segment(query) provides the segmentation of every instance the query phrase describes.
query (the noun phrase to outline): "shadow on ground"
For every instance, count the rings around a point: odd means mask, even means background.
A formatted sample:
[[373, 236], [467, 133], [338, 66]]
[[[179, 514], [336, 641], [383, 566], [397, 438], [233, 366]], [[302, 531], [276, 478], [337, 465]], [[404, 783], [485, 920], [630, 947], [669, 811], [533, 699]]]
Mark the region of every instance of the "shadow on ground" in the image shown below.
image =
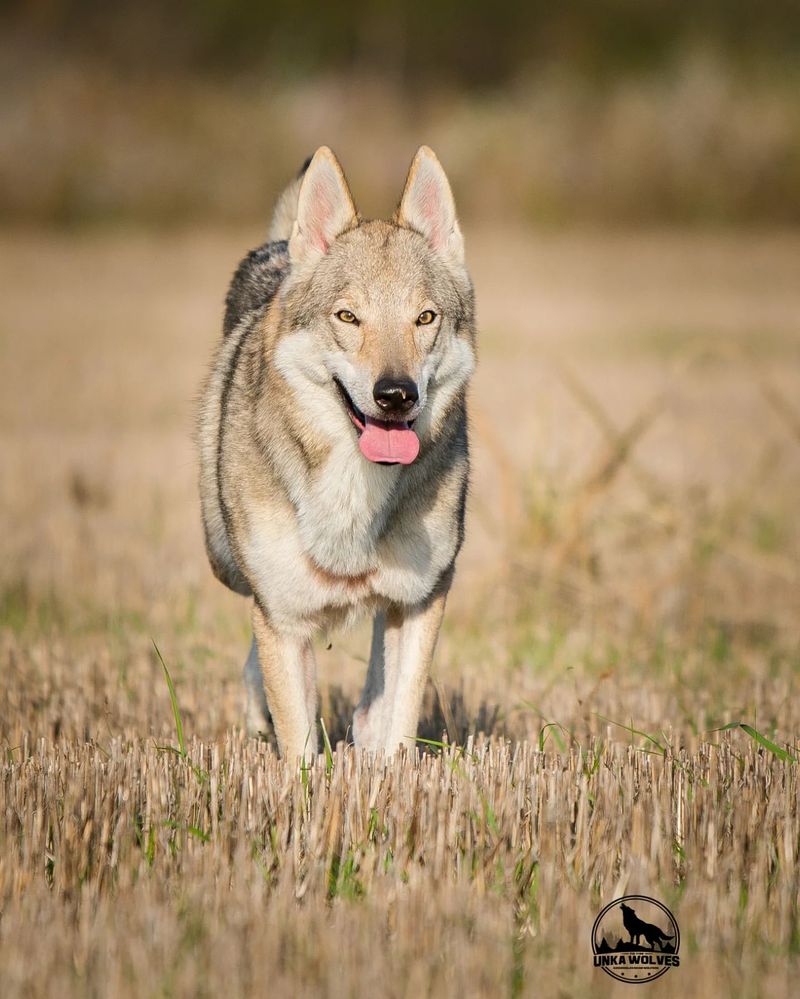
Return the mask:
[[[447, 742], [451, 745], [464, 745], [469, 737], [479, 733], [504, 737], [506, 733], [499, 705], [482, 702], [476, 712], [469, 710], [464, 699], [463, 692], [458, 690], [445, 690], [430, 680], [427, 686], [417, 735], [421, 749], [434, 751], [437, 747], [426, 744]], [[332, 686], [323, 695], [322, 715], [332, 747], [336, 747], [339, 743], [352, 744], [352, 720], [357, 701], [339, 686]], [[278, 747], [274, 732], [271, 728], [264, 738], [268, 744]]]

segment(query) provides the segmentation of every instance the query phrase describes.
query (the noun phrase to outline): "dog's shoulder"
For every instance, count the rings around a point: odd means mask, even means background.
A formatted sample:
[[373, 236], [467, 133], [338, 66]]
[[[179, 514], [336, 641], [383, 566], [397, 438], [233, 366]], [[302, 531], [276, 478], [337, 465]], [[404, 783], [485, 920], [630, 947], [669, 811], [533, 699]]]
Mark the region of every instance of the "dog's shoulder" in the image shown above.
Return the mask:
[[229, 335], [245, 314], [266, 308], [276, 293], [289, 268], [288, 243], [285, 239], [265, 243], [248, 253], [239, 264], [233, 276], [226, 298], [223, 331], [225, 336]]

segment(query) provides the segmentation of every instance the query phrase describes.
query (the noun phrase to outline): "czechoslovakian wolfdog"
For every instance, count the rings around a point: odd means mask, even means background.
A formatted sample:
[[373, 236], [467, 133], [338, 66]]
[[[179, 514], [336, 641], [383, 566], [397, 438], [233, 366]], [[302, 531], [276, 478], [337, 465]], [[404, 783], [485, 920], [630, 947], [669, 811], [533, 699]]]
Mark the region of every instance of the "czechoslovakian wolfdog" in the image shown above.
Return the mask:
[[199, 429], [201, 503], [207, 550], [214, 574], [235, 592], [253, 596], [253, 644], [245, 666], [248, 730], [263, 731], [271, 714], [281, 753], [291, 761], [317, 753], [317, 696], [313, 633], [346, 624], [365, 611], [375, 616], [366, 684], [352, 724], [355, 745], [392, 754], [400, 745], [414, 746], [422, 697], [463, 532], [468, 470], [466, 386], [475, 364], [474, 299], [450, 185], [434, 152], [423, 146], [414, 157], [398, 209], [390, 221], [363, 221], [358, 214], [339, 163], [328, 147], [321, 147], [278, 202], [266, 242], [240, 262], [227, 295], [223, 335], [202, 393]]

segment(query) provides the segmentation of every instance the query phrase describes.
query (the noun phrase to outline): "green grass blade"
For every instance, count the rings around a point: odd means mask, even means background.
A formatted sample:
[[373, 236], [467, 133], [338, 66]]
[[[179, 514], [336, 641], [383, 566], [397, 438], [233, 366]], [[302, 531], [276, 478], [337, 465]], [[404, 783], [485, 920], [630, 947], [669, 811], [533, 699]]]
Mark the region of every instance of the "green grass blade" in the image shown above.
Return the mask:
[[797, 762], [795, 757], [786, 750], [778, 746], [753, 727], [745, 723], [740, 723], [740, 728], [743, 730], [761, 746], [773, 754], [784, 762]]
[[429, 739], [417, 736], [415, 738], [415, 742], [425, 745], [437, 748], [441, 750], [445, 750], [449, 748], [447, 744], [442, 741]]
[[661, 754], [665, 754], [665, 747], [656, 739], [647, 733], [637, 729], [632, 726], [617, 722], [598, 713], [595, 713], [597, 718], [611, 724], [621, 728], [633, 735], [636, 735], [645, 739], [657, 747]]
[[566, 751], [566, 744], [561, 734], [563, 730], [563, 726], [556, 722], [549, 722], [541, 728], [539, 735], [539, 750], [543, 753], [548, 735], [552, 736], [562, 754]]
[[169, 670], [155, 641], [151, 640], [154, 648], [165, 674], [175, 723], [180, 755], [186, 758], [187, 754], [182, 722], [175, 689]]
[[787, 750], [777, 745], [751, 725], [740, 721], [732, 721], [722, 726], [709, 730], [710, 733], [729, 731], [736, 729], [741, 729], [763, 748], [767, 750], [784, 762], [797, 763], [797, 757]]

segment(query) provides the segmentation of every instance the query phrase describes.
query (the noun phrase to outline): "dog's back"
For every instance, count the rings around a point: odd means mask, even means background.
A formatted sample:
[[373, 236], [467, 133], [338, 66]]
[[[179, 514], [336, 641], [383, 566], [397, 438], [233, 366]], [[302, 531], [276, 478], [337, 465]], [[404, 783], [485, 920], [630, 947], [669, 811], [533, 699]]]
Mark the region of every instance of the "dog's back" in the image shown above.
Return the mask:
[[309, 158], [296, 177], [283, 191], [277, 201], [269, 227], [267, 239], [262, 245], [247, 254], [235, 271], [226, 297], [223, 333], [226, 337], [246, 314], [263, 312], [272, 300], [288, 270], [288, 243], [297, 213], [297, 201], [302, 179], [310, 162]]
[[288, 268], [287, 240], [267, 241], [259, 247], [249, 252], [239, 265], [233, 276], [225, 301], [225, 311], [223, 325], [223, 334], [226, 338], [242, 319], [249, 314], [255, 319], [264, 312], [278, 290]]

